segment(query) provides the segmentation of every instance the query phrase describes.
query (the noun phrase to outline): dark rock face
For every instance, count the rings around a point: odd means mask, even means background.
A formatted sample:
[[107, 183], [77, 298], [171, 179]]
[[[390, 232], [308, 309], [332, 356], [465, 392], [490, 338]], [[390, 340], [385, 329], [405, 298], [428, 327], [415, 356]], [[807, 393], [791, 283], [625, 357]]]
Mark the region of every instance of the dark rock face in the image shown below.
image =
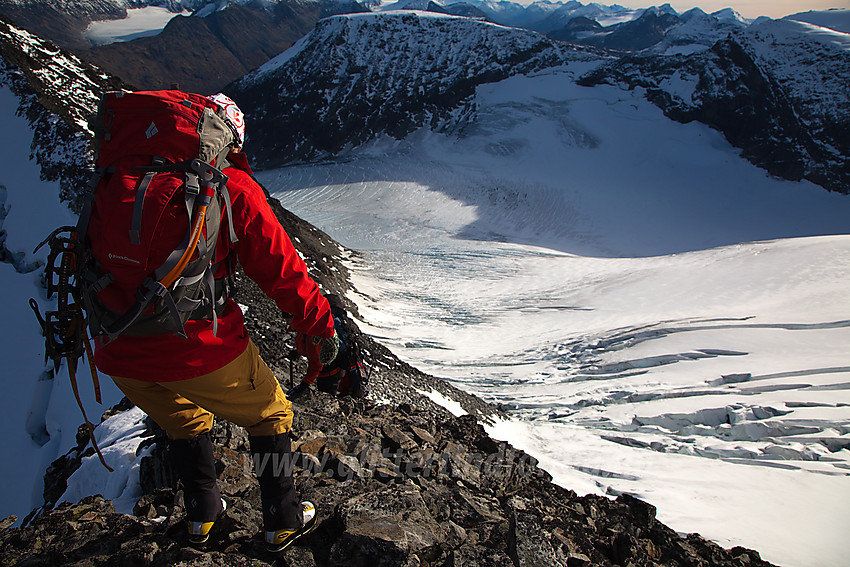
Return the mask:
[[116, 43], [81, 51], [79, 54], [142, 89], [151, 90], [168, 88], [175, 83], [187, 91], [211, 94], [290, 47], [295, 41], [311, 30], [320, 17], [332, 13], [331, 4], [323, 2], [282, 2], [269, 11], [259, 5], [231, 5], [206, 17], [176, 16], [159, 35], [121, 43]]
[[[115, 514], [110, 502], [92, 496], [74, 505], [64, 504], [34, 519], [27, 528], [6, 530], [0, 534], [2, 565], [112, 565], [119, 556], [123, 565], [227, 565], [358, 566], [471, 565], [494, 566], [654, 565], [767, 565], [755, 552], [739, 548], [725, 550], [692, 534], [683, 538], [656, 520], [654, 507], [626, 495], [613, 500], [594, 496], [581, 497], [552, 483], [532, 457], [486, 435], [473, 416], [453, 417], [431, 407], [381, 405], [311, 392], [296, 402], [292, 468], [301, 496], [316, 503], [321, 519], [318, 528], [280, 559], [266, 554], [256, 535], [262, 530], [258, 490], [247, 453], [247, 437], [241, 428], [217, 421], [213, 430], [220, 487], [228, 503], [228, 512], [214, 527], [210, 543], [203, 553], [187, 546], [184, 531], [181, 489], [173, 480], [164, 450], [155, 450], [143, 462], [141, 478], [147, 494], [137, 503], [133, 516]], [[151, 426], [151, 443], [162, 440]]]
[[662, 40], [668, 29], [682, 23], [677, 15], [666, 13], [660, 14], [654, 11], [648, 10], [638, 19], [612, 27], [614, 31], [581, 39], [581, 43], [609, 49], [624, 51], [639, 51], [655, 45]]
[[586, 35], [588, 32], [593, 33], [600, 33], [604, 28], [596, 21], [586, 17], [577, 17], [572, 19], [564, 26], [556, 30], [547, 33], [547, 35], [553, 39], [565, 41], [577, 41], [582, 35]]

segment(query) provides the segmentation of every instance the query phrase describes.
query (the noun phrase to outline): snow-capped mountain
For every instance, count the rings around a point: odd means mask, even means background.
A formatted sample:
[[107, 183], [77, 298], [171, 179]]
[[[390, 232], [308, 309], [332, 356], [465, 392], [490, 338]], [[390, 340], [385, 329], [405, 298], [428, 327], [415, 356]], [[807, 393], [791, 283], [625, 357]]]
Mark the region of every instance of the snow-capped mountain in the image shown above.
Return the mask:
[[314, 30], [292, 48], [226, 90], [249, 109], [257, 164], [264, 167], [320, 158], [363, 143], [385, 132], [399, 139], [425, 125], [436, 130], [461, 129], [474, 109], [467, 104], [477, 85], [578, 60], [595, 61], [602, 57], [589, 48], [557, 43], [537, 33], [461, 17], [442, 16], [427, 12], [400, 11], [333, 17], [320, 21]]
[[660, 41], [648, 49], [649, 53], [665, 55], [688, 54], [707, 49], [730, 34], [743, 29], [750, 24], [743, 20], [731, 11], [724, 11], [708, 14], [696, 7], [679, 16], [681, 24], [668, 28]]
[[627, 52], [650, 51], [657, 54], [685, 54], [703, 50], [750, 23], [730, 8], [708, 15], [697, 9], [679, 15], [669, 4], [640, 10], [596, 3], [538, 1], [528, 5], [505, 1], [401, 0], [397, 2], [363, 2], [339, 0], [298, 1], [294, 0], [67, 0], [59, 4], [43, 0], [0, 0], [0, 11], [30, 31], [54, 41], [143, 89], [165, 88], [177, 83], [187, 90], [212, 92], [268, 61], [311, 30], [318, 20], [329, 15], [374, 11], [419, 10], [485, 20], [505, 26], [526, 28], [547, 34], [550, 38]]
[[257, 67], [287, 48], [309, 31], [320, 18], [334, 14], [367, 10], [353, 1], [323, 0], [304, 2], [297, 0], [230, 1], [212, 0], [161, 1], [157, 0], [77, 0], [58, 5], [48, 1], [0, 0], [0, 12], [28, 31], [57, 43], [141, 89], [168, 88], [176, 83], [188, 91], [212, 93]]
[[722, 131], [733, 144], [741, 148], [745, 157], [776, 175], [789, 179], [808, 179], [831, 190], [847, 193], [850, 186], [850, 106], [846, 85], [850, 83], [850, 35], [790, 20], [766, 20], [752, 25], [715, 44], [707, 51], [679, 57], [646, 57], [621, 59], [595, 71], [582, 81], [587, 85], [606, 83], [646, 89], [647, 97], [664, 110], [668, 116], [684, 122], [698, 120]]
[[636, 52], [647, 50], [661, 54], [688, 53], [702, 49], [706, 49], [732, 32], [748, 26], [750, 22], [744, 19], [732, 9], [726, 9], [708, 15], [697, 7], [679, 15], [669, 4], [640, 10], [626, 10], [621, 7], [592, 4], [571, 8], [567, 5], [533, 28], [545, 33], [555, 39], [569, 41], [621, 51]]
[[[657, 45], [665, 36], [668, 30], [681, 25], [682, 21], [673, 9], [663, 10], [652, 8], [644, 11], [636, 19], [609, 27], [598, 29], [597, 33], [575, 40], [582, 43], [619, 51], [634, 52], [643, 50]], [[551, 37], [557, 37], [557, 31], [550, 32]], [[565, 37], [559, 39], [571, 39]]]
[[574, 19], [583, 18], [591, 20], [597, 23], [602, 27], [607, 27], [617, 23], [622, 23], [638, 17], [644, 10], [629, 10], [617, 5], [608, 6], [597, 3], [583, 4], [574, 0], [548, 13], [543, 20], [528, 26], [537, 31], [547, 33], [564, 28]]

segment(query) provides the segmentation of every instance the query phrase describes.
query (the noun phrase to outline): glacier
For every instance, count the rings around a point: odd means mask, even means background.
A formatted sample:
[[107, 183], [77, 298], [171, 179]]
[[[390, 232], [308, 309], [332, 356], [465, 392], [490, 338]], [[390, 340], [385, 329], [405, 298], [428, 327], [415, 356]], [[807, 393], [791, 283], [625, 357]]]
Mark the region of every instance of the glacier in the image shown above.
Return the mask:
[[701, 124], [674, 124], [636, 92], [597, 86], [591, 95], [573, 82], [591, 63], [576, 63], [476, 88], [477, 117], [460, 138], [421, 130], [401, 141], [384, 137], [335, 161], [260, 172], [258, 177], [286, 207], [364, 255], [350, 267], [365, 328], [404, 360], [505, 408], [512, 418], [489, 431], [535, 455], [560, 484], [582, 493], [633, 494], [658, 507], [658, 518], [680, 532], [695, 531], [726, 546], [741, 545], [758, 549], [765, 559], [783, 565], [840, 566], [850, 517], [845, 505], [850, 482], [850, 404], [850, 371], [845, 354], [850, 334], [850, 236], [846, 235], [850, 200], [806, 182], [780, 181], [748, 163], [716, 132]]

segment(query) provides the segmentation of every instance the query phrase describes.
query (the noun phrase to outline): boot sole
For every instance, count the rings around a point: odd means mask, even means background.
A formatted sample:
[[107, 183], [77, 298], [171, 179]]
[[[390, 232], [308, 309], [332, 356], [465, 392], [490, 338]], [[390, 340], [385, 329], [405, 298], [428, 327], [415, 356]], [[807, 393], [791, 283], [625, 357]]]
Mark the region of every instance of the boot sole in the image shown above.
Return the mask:
[[318, 513], [313, 518], [292, 536], [283, 543], [275, 546], [269, 544], [265, 544], [268, 552], [275, 554], [281, 553], [290, 547], [294, 542], [310, 532], [315, 528], [318, 522]]

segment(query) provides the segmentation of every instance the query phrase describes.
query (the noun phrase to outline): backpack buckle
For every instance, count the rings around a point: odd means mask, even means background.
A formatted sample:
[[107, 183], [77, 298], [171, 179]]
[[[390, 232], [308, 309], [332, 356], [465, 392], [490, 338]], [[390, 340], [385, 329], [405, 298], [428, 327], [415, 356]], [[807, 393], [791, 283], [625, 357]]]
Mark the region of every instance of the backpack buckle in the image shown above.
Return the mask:
[[185, 193], [197, 196], [200, 192], [200, 186], [198, 180], [198, 175], [194, 173], [188, 172], [186, 174]]

